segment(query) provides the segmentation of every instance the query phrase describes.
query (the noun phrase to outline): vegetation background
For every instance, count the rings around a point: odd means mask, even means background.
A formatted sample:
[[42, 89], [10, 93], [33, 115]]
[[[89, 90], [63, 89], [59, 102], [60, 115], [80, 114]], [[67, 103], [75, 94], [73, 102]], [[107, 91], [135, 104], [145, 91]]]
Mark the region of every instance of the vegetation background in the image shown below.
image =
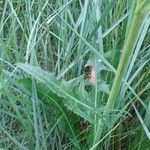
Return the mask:
[[[149, 15], [150, 9], [150, 0], [144, 0], [65, 0], [0, 0], [0, 149], [11, 149], [16, 150], [20, 149], [53, 150], [77, 150], [93, 150], [97, 149], [112, 150], [117, 150], [121, 149], [126, 150], [146, 150], [150, 149], [150, 49], [150, 19]], [[89, 74], [90, 68], [85, 67], [87, 62], [95, 66], [96, 72], [96, 83], [92, 84], [86, 79]]]

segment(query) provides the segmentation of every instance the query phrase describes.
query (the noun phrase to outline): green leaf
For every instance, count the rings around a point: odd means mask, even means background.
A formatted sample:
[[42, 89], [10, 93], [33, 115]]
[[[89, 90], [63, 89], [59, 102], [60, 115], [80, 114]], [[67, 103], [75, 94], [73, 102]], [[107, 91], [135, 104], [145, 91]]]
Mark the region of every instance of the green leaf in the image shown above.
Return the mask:
[[62, 100], [65, 106], [75, 113], [79, 115], [90, 122], [93, 122], [93, 117], [92, 117], [95, 112], [94, 108], [90, 106], [92, 101], [88, 98], [88, 93], [87, 95], [86, 91], [83, 91], [84, 94], [80, 94], [80, 89], [77, 85], [83, 80], [83, 77], [79, 77], [79, 78], [68, 81], [64, 81], [64, 80], [61, 81], [57, 80], [53, 73], [50, 73], [41, 69], [42, 68], [26, 64], [21, 63], [17, 64], [17, 66], [27, 73], [33, 76], [34, 78], [43, 83], [54, 93], [61, 98], [63, 98]]

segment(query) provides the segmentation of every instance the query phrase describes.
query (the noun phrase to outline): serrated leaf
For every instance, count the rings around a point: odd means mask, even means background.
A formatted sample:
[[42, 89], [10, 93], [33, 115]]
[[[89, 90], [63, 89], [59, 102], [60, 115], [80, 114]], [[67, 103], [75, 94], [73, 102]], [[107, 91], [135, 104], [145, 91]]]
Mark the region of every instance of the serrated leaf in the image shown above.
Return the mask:
[[93, 122], [93, 119], [92, 114], [94, 114], [94, 108], [91, 107], [88, 103], [88, 101], [85, 101], [86, 95], [82, 96], [81, 96], [80, 92], [76, 86], [75, 85], [80, 83], [82, 78], [83, 77], [79, 78], [68, 81], [61, 81], [57, 80], [53, 73], [50, 73], [47, 71], [42, 70], [40, 67], [33, 66], [28, 64], [19, 63], [17, 66], [27, 73], [33, 76], [33, 77], [41, 82], [42, 82], [54, 93], [60, 97], [63, 97], [65, 100], [63, 102], [65, 106], [75, 113], [79, 115], [90, 122]]

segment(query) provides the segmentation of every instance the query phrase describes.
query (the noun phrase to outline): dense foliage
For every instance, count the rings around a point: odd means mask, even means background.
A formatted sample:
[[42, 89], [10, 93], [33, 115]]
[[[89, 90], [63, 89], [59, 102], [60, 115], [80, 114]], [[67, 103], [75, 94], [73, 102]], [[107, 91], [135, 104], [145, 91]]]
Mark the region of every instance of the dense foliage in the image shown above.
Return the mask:
[[[150, 148], [150, 60], [150, 19], [149, 15], [150, 11], [150, 1], [148, 0], [89, 0], [4, 0], [0, 0], [0, 104], [0, 149], [31, 149], [41, 150], [54, 149], [63, 150], [67, 149], [80, 150], [109, 149], [113, 150], [120, 149], [139, 149], [144, 150]], [[92, 75], [90, 68], [84, 66], [94, 66], [96, 75], [92, 84], [89, 79]]]

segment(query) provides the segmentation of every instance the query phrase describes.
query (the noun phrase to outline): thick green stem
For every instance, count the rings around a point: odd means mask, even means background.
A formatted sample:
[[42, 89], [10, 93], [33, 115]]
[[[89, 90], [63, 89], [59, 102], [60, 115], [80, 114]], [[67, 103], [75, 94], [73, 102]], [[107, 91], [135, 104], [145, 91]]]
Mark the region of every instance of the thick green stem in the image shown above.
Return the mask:
[[122, 83], [123, 76], [128, 66], [131, 55], [132, 57], [133, 50], [137, 41], [137, 38], [138, 40], [140, 30], [143, 24], [144, 19], [145, 21], [145, 16], [137, 13], [137, 14], [134, 15], [133, 21], [129, 35], [127, 39], [124, 47], [122, 56], [120, 60], [120, 61], [115, 77], [111, 92], [108, 100], [106, 106], [106, 108], [110, 109], [113, 108], [116, 98], [117, 97], [120, 90], [120, 87]]
[[106, 109], [103, 114], [105, 116], [103, 120], [101, 118], [98, 122], [97, 131], [97, 133], [94, 138], [93, 145], [95, 145], [99, 140], [103, 131], [104, 127], [104, 120], [107, 120], [108, 113], [108, 109], [109, 110], [113, 109], [115, 102], [119, 93], [122, 82], [123, 77], [125, 72], [126, 71], [135, 46], [137, 42], [141, 29], [145, 20], [148, 16], [150, 9], [150, 0], [141, 1], [139, 0], [137, 3], [136, 9], [135, 9], [132, 23], [129, 31], [130, 31], [125, 42], [122, 55], [119, 63], [118, 67], [113, 84], [108, 100], [106, 105]]

